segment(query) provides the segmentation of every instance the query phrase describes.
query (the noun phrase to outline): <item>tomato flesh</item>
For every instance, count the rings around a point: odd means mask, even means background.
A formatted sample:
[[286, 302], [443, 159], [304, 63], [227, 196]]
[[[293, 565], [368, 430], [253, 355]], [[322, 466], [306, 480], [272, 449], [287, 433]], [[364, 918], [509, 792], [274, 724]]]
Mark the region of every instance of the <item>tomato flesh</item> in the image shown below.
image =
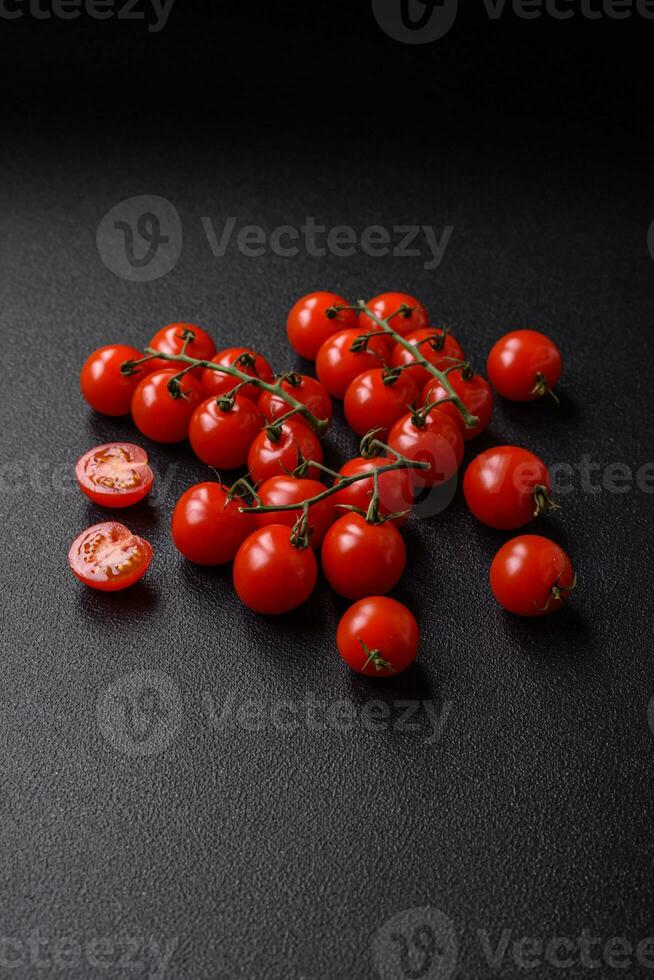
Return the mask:
[[152, 547], [146, 540], [134, 534], [125, 526], [116, 522], [105, 522], [90, 527], [77, 537], [71, 545], [68, 556], [69, 565], [74, 575], [87, 586], [102, 591], [117, 591], [131, 586], [144, 575], [152, 559]]
[[131, 506], [143, 500], [150, 491], [153, 481], [153, 473], [148, 463], [147, 453], [139, 446], [127, 443], [109, 443], [91, 449], [79, 459], [76, 465], [76, 477], [81, 490], [91, 500], [98, 505], [113, 508], [122, 508]]

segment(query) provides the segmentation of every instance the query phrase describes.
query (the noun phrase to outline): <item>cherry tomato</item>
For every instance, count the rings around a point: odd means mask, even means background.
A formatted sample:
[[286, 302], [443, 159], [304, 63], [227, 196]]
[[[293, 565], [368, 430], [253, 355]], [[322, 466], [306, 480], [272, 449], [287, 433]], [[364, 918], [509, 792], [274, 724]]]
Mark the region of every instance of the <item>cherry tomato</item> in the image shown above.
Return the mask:
[[150, 564], [153, 554], [151, 545], [144, 539], [132, 533], [126, 526], [112, 520], [89, 527], [74, 540], [69, 550], [68, 561], [73, 574], [86, 585], [101, 591], [116, 591], [129, 587], [142, 577]]
[[[186, 350], [187, 355], [199, 360], [210, 360], [216, 352], [215, 344], [208, 333], [198, 326], [193, 324], [180, 322], [167, 325], [157, 331], [148, 346], [163, 353], [174, 355], [181, 353], [184, 343], [184, 332], [188, 331], [193, 333], [194, 339], [188, 343]], [[158, 371], [175, 368], [179, 371], [185, 367], [183, 362], [174, 362], [159, 358], [156, 358], [144, 365], [148, 371]], [[199, 375], [202, 371], [198, 369], [193, 373]]]
[[328, 337], [346, 328], [357, 327], [357, 313], [349, 309], [335, 314], [326, 312], [336, 306], [349, 306], [348, 302], [337, 294], [321, 291], [308, 294], [296, 302], [289, 314], [287, 321], [287, 335], [292, 348], [302, 357], [308, 360], [315, 360], [321, 346]]
[[[470, 413], [478, 417], [479, 423], [472, 428], [467, 428], [460, 412], [450, 401], [438, 406], [439, 410], [454, 420], [460, 427], [465, 441], [469, 441], [481, 433], [488, 425], [492, 417], [494, 402], [492, 391], [485, 379], [478, 375], [473, 376], [470, 380], [464, 380], [462, 376], [462, 370], [449, 372], [448, 379], [457, 395], [461, 398]], [[422, 402], [427, 405], [448, 397], [448, 392], [436, 378], [432, 378], [423, 389]]]
[[361, 374], [369, 370], [385, 365], [389, 359], [389, 346], [382, 335], [369, 339], [365, 351], [352, 351], [352, 346], [361, 335], [361, 329], [341, 330], [326, 340], [319, 350], [316, 362], [316, 372], [322, 384], [332, 396], [342, 399], [350, 383]]
[[[379, 512], [382, 517], [397, 513], [401, 515], [393, 519], [392, 523], [399, 527], [405, 522], [413, 504], [413, 484], [409, 469], [388, 471], [379, 476]], [[336, 507], [346, 505], [367, 512], [374, 489], [374, 481], [372, 475], [369, 479], [356, 482], [335, 493], [333, 499]], [[358, 457], [344, 463], [339, 472], [341, 476], [348, 477], [372, 471], [395, 461], [389, 457], [377, 457], [369, 459]]]
[[172, 538], [176, 547], [187, 560], [200, 565], [218, 565], [232, 561], [241, 544], [255, 527], [252, 514], [240, 510], [244, 503], [236, 498], [230, 500], [228, 488], [216, 482], [203, 482], [190, 487], [179, 499], [174, 510], [171, 523]]
[[306, 460], [312, 460], [322, 464], [324, 456], [320, 441], [313, 431], [305, 423], [293, 417], [282, 423], [280, 436], [271, 438], [267, 429], [263, 429], [252, 443], [248, 455], [247, 464], [252, 479], [258, 484], [274, 476], [291, 473], [298, 465], [299, 455]]
[[518, 615], [532, 617], [542, 616], [557, 611], [568, 599], [576, 581], [571, 561], [563, 549], [552, 541], [539, 535], [521, 535], [504, 544], [497, 553], [491, 565], [490, 574], [491, 589], [498, 602], [507, 610]]
[[162, 443], [174, 443], [182, 441], [187, 437], [190, 420], [195, 409], [202, 399], [202, 389], [198, 380], [191, 374], [184, 375], [180, 383], [182, 396], [175, 399], [168, 389], [168, 384], [178, 371], [174, 368], [169, 370], [155, 372], [144, 377], [136, 389], [132, 398], [131, 410], [134, 422], [141, 433], [154, 441]]
[[257, 612], [264, 614], [282, 614], [295, 609], [308, 599], [317, 581], [317, 563], [313, 549], [309, 547], [296, 547], [291, 540], [292, 531], [287, 525], [270, 525], [255, 530], [242, 544], [235, 558], [233, 569], [233, 581], [238, 596], [245, 605]]
[[372, 524], [356, 513], [350, 513], [340, 517], [331, 527], [324, 538], [321, 555], [323, 571], [329, 583], [338, 594], [350, 599], [358, 599], [366, 596], [386, 593], [396, 585], [403, 572], [406, 561], [406, 548], [401, 535], [393, 523]]
[[[325, 491], [325, 485], [313, 479], [299, 479], [289, 476], [282, 475], [272, 477], [264, 482], [257, 492], [263, 506], [278, 506], [300, 503]], [[320, 546], [328, 529], [335, 519], [334, 495], [312, 505], [309, 510], [309, 526], [313, 529], [310, 538], [310, 545], [315, 548]], [[292, 511], [277, 511], [252, 515], [256, 524], [261, 527], [273, 524], [282, 524], [292, 528], [302, 512], [300, 508]]]
[[[245, 374], [251, 377], [257, 377], [264, 381], [271, 383], [274, 379], [272, 368], [263, 356], [248, 348], [234, 347], [219, 352], [211, 359], [214, 363], [224, 366], [235, 366]], [[213, 395], [217, 397], [231, 391], [240, 383], [238, 378], [206, 367], [202, 373], [201, 378], [204, 391], [207, 396]], [[254, 385], [245, 384], [244, 388], [240, 388], [238, 394], [249, 398], [257, 403], [262, 389]], [[238, 360], [244, 357], [244, 361]]]
[[[429, 326], [429, 320], [427, 312], [423, 304], [413, 297], [407, 294], [396, 292], [388, 292], [375, 297], [366, 304], [380, 319], [386, 319], [391, 316], [390, 325], [396, 333], [405, 336], [413, 331], [420, 330]], [[365, 314], [361, 313], [359, 317], [359, 324], [364, 332], [379, 329], [377, 325]], [[409, 307], [409, 311], [397, 312], [403, 306]]]
[[527, 524], [540, 512], [553, 507], [548, 497], [551, 484], [550, 475], [544, 462], [537, 456], [527, 450], [514, 446], [498, 446], [481, 453], [471, 462], [466, 471], [463, 483], [463, 491], [468, 506], [477, 519], [491, 527], [503, 530], [511, 530]]
[[[317, 419], [330, 421], [332, 416], [332, 405], [330, 397], [324, 386], [314, 378], [302, 375], [292, 375], [290, 380], [282, 380], [282, 388], [297, 401], [306, 406]], [[258, 408], [263, 413], [267, 420], [271, 422], [287, 414], [292, 407], [280, 395], [264, 390], [260, 395], [258, 402]]]
[[192, 447], [198, 458], [208, 465], [220, 470], [235, 469], [245, 464], [250, 446], [264, 424], [263, 417], [253, 402], [248, 398], [238, 395], [234, 399], [232, 407], [228, 409], [221, 408], [217, 399], [213, 396], [207, 399], [196, 408], [191, 418], [189, 428], [189, 439]]
[[388, 445], [412, 461], [430, 463], [429, 470], [412, 470], [413, 487], [422, 488], [430, 487], [446, 482], [454, 476], [462, 462], [464, 450], [464, 443], [460, 428], [454, 421], [438, 409], [434, 409], [425, 417], [423, 425], [417, 425], [411, 413], [404, 416], [397, 421], [391, 430], [388, 440]]
[[419, 628], [415, 618], [405, 605], [385, 596], [372, 596], [360, 600], [352, 605], [341, 618], [337, 632], [336, 642], [341, 657], [357, 673], [375, 677], [387, 677], [405, 671], [415, 659], [420, 639]]
[[[417, 348], [417, 352], [431, 364], [440, 370], [444, 370], [455, 362], [465, 360], [465, 355], [458, 341], [450, 334], [445, 334], [443, 349], [436, 351], [429, 342], [430, 339], [443, 337], [443, 331], [432, 328], [426, 328], [409, 333], [405, 339]], [[393, 349], [391, 356], [391, 365], [397, 367], [409, 364], [415, 359], [415, 355], [398, 342]], [[417, 386], [421, 389], [428, 381], [433, 379], [433, 375], [424, 367], [418, 365], [403, 372], [412, 377]]]
[[138, 360], [145, 356], [135, 348], [124, 345], [107, 345], [93, 352], [86, 360], [81, 370], [80, 381], [81, 392], [87, 403], [96, 411], [109, 416], [121, 416], [129, 413], [133, 393], [146, 372], [146, 365], [135, 369], [135, 373], [128, 375], [121, 374], [121, 368], [126, 362]]
[[562, 372], [562, 359], [559, 349], [549, 337], [537, 331], [525, 329], [511, 332], [499, 339], [491, 350], [487, 362], [488, 379], [499, 394], [512, 401], [531, 401], [543, 396], [547, 391], [553, 389], [559, 380]]
[[93, 502], [102, 506], [117, 508], [124, 508], [140, 502], [150, 491], [153, 481], [153, 472], [149, 466], [147, 453], [139, 446], [127, 443], [109, 443], [94, 448], [85, 453], [76, 463], [76, 477], [81, 490]]
[[413, 381], [403, 373], [393, 381], [388, 381], [388, 374], [384, 369], [376, 368], [366, 372], [355, 379], [349, 386], [345, 394], [344, 405], [345, 415], [348, 423], [355, 433], [362, 436], [372, 429], [381, 429], [381, 439], [395, 421], [409, 409], [419, 398], [419, 390]]

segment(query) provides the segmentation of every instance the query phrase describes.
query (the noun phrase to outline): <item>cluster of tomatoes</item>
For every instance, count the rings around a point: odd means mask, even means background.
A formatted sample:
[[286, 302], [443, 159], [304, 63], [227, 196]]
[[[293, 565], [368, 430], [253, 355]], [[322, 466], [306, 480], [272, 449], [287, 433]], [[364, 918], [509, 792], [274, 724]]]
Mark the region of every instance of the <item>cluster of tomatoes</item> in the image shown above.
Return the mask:
[[[416, 656], [420, 630], [407, 607], [387, 596], [405, 570], [406, 550], [401, 531], [417, 496], [451, 480], [462, 463], [465, 442], [486, 429], [493, 412], [493, 390], [512, 400], [533, 400], [551, 391], [561, 375], [561, 356], [552, 340], [533, 330], [514, 331], [499, 340], [488, 357], [488, 381], [473, 372], [458, 341], [448, 332], [431, 327], [424, 305], [406, 294], [389, 293], [353, 306], [334, 293], [318, 292], [301, 298], [288, 315], [287, 332], [291, 346], [305, 360], [314, 361], [317, 378], [294, 372], [275, 375], [269, 363], [253, 349], [233, 348], [217, 352], [210, 335], [195, 325], [175, 323], [157, 332], [144, 352], [120, 344], [104, 347], [89, 356], [80, 375], [84, 399], [97, 411], [116, 416], [130, 413], [139, 432], [156, 442], [173, 443], [188, 439], [198, 458], [219, 472], [246, 468], [248, 474], [228, 485], [212, 480], [190, 487], [176, 503], [171, 523], [172, 540], [187, 560], [204, 566], [233, 562], [233, 585], [244, 604], [262, 614], [279, 614], [296, 608], [310, 596], [318, 580], [318, 550], [324, 576], [336, 593], [354, 602], [338, 624], [337, 647], [349, 666], [362, 673], [383, 677], [404, 670]], [[512, 531], [555, 507], [550, 498], [550, 478], [545, 462], [519, 446], [500, 446], [479, 454], [468, 467], [463, 482], [464, 496], [474, 516], [491, 527]], [[490, 582], [494, 595], [507, 610], [530, 617], [552, 612], [566, 600], [576, 581], [569, 559], [557, 544], [537, 535], [522, 535], [503, 545], [491, 565]], [[106, 591], [124, 588], [140, 578], [153, 558], [150, 544], [114, 521], [90, 527], [74, 541], [68, 557], [74, 573], [87, 584]], [[127, 507], [146, 497], [154, 478], [142, 447], [116, 442], [88, 451], [77, 463], [78, 485], [94, 502], [107, 507]], [[348, 425], [362, 437], [360, 453], [335, 472], [325, 467], [321, 439], [332, 418], [332, 397], [342, 399]]]

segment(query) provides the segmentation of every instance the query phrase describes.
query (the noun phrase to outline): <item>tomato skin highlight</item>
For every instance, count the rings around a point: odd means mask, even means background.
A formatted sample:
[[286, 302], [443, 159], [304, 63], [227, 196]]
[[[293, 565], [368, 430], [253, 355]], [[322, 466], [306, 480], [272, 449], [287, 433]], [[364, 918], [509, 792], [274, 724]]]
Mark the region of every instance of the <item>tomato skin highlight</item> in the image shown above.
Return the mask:
[[[238, 347], [231, 347], [217, 353], [210, 359], [213, 363], [227, 367], [237, 366], [244, 374], [271, 383], [274, 379], [273, 370], [265, 358], [250, 348]], [[209, 368], [204, 368], [201, 375], [201, 381], [205, 396], [213, 396], [218, 397], [231, 391], [240, 383], [238, 378]], [[238, 390], [239, 395], [249, 398], [256, 403], [260, 396], [262, 389], [255, 385], [246, 384]], [[253, 367], [240, 364], [236, 365], [236, 361], [242, 356], [247, 354], [251, 355], [255, 362]]]
[[[386, 319], [394, 314], [403, 305], [414, 308], [408, 316], [398, 314], [392, 318], [390, 325], [396, 333], [405, 336], [413, 331], [424, 329], [429, 326], [429, 320], [427, 312], [423, 304], [414, 297], [400, 292], [386, 292], [372, 299], [366, 305], [381, 319]], [[380, 329], [376, 323], [363, 313], [359, 313], [359, 324], [362, 333]]]
[[536, 509], [535, 488], [542, 485], [549, 493], [551, 486], [550, 475], [545, 464], [539, 457], [527, 450], [514, 446], [498, 446], [479, 454], [468, 466], [463, 481], [463, 491], [467, 505], [476, 518], [488, 526], [501, 530], [512, 530], [524, 526], [534, 518]]
[[[487, 382], [481, 376], [476, 375], [469, 381], [463, 380], [461, 371], [451, 371], [448, 376], [448, 380], [471, 414], [478, 417], [479, 421], [473, 428], [466, 428], [462, 415], [451, 401], [438, 406], [439, 411], [449, 416], [460, 428], [465, 441], [470, 441], [486, 429], [492, 417], [494, 405], [494, 400], [492, 390]], [[446, 398], [449, 394], [436, 378], [432, 378], [424, 387], [422, 399], [424, 405]]]
[[237, 468], [245, 464], [250, 446], [260, 431], [264, 423], [263, 417], [253, 402], [248, 398], [237, 395], [231, 408], [224, 411], [218, 404], [218, 400], [213, 396], [202, 402], [194, 411], [189, 424], [189, 439], [192, 449], [201, 461], [219, 470], [228, 470]]
[[[267, 480], [259, 487], [257, 492], [263, 506], [277, 506], [302, 502], [325, 491], [325, 485], [313, 479], [299, 479], [290, 476], [278, 475]], [[313, 530], [310, 537], [310, 543], [313, 548], [319, 547], [336, 516], [335, 495], [312, 505], [309, 510], [309, 525]], [[259, 528], [273, 524], [293, 527], [302, 512], [299, 508], [293, 511], [287, 511], [253, 514], [254, 521]]]
[[[414, 499], [412, 478], [408, 469], [398, 469], [381, 474], [379, 478], [379, 514], [385, 517], [396, 512], [400, 515], [391, 522], [398, 528], [405, 522], [412, 508]], [[374, 480], [371, 475], [370, 479], [358, 481], [335, 493], [333, 499], [338, 513], [344, 513], [337, 508], [342, 505], [353, 506], [367, 513], [374, 489]], [[359, 456], [346, 462], [339, 471], [340, 475], [347, 477], [369, 472], [394, 462], [394, 457], [376, 457], [368, 459]]]
[[[216, 350], [215, 345], [209, 334], [200, 327], [193, 324], [180, 322], [167, 325], [159, 329], [153, 337], [148, 346], [165, 354], [176, 355], [181, 353], [184, 342], [182, 334], [184, 330], [192, 330], [195, 336], [193, 341], [189, 342], [186, 351], [187, 355], [198, 360], [211, 360]], [[143, 366], [150, 372], [174, 368], [178, 371], [184, 368], [184, 362], [174, 362], [159, 358], [155, 358]], [[202, 369], [195, 369], [193, 373], [199, 377]]]
[[[526, 617], [539, 617], [555, 612], [563, 606], [575, 582], [573, 566], [568, 556], [561, 547], [549, 539], [538, 535], [521, 535], [504, 544], [496, 554], [491, 565], [489, 578], [492, 592], [498, 602], [509, 612]], [[560, 598], [551, 591], [556, 586], [562, 594]]]
[[146, 372], [147, 364], [139, 367], [134, 374], [128, 376], [121, 374], [121, 368], [124, 363], [141, 359], [144, 355], [134, 347], [114, 344], [102, 347], [93, 352], [85, 361], [80, 374], [80, 386], [82, 395], [91, 408], [102, 414], [115, 417], [129, 414], [133, 393]]
[[[464, 351], [456, 339], [450, 334], [445, 334], [444, 346], [441, 351], [435, 351], [426, 341], [429, 337], [443, 337], [443, 331], [431, 327], [419, 330], [413, 331], [407, 335], [405, 339], [415, 346], [418, 353], [439, 370], [444, 370], [451, 366], [454, 361], [465, 361]], [[397, 343], [393, 349], [391, 356], [391, 366], [397, 367], [409, 364], [415, 359], [415, 355], [401, 344]], [[405, 370], [405, 374], [409, 375], [421, 390], [429, 380], [436, 380], [428, 370], [419, 364]]]
[[250, 474], [256, 485], [274, 476], [291, 473], [298, 466], [298, 450], [305, 459], [323, 463], [323, 450], [319, 439], [309, 426], [295, 418], [290, 418], [281, 424], [281, 435], [278, 441], [272, 441], [264, 428], [250, 446], [247, 463]]
[[361, 334], [361, 329], [341, 330], [326, 340], [321, 346], [316, 359], [316, 372], [320, 381], [332, 397], [343, 399], [350, 384], [360, 375], [375, 368], [385, 366], [389, 359], [389, 346], [382, 334], [368, 340], [366, 351], [352, 351], [351, 347]]
[[344, 402], [344, 411], [348, 423], [355, 433], [362, 436], [372, 429], [381, 429], [380, 435], [382, 439], [397, 419], [401, 416], [418, 400], [419, 390], [413, 381], [403, 374], [390, 384], [384, 383], [385, 373], [383, 369], [375, 368], [359, 376], [351, 383], [346, 392]]
[[455, 475], [462, 462], [464, 451], [464, 443], [460, 428], [449, 416], [434, 408], [426, 417], [424, 427], [415, 426], [411, 412], [399, 419], [392, 428], [388, 438], [388, 445], [412, 461], [430, 463], [429, 469], [412, 471], [413, 486], [417, 488], [431, 487], [446, 482]]
[[[330, 421], [332, 417], [332, 405], [330, 396], [321, 382], [309, 376], [300, 375], [300, 385], [294, 385], [286, 380], [282, 381], [282, 389], [296, 400], [308, 408], [316, 419]], [[287, 414], [293, 407], [279, 395], [263, 390], [256, 405], [270, 423]]]
[[369, 524], [357, 513], [349, 513], [338, 519], [328, 531], [323, 542], [321, 557], [324, 574], [334, 591], [348, 599], [359, 599], [370, 595], [387, 593], [396, 585], [403, 573], [406, 562], [406, 547], [398, 529], [389, 522], [382, 524]]
[[144, 575], [152, 559], [152, 548], [148, 541], [132, 533], [125, 525], [112, 521], [108, 521], [89, 527], [74, 540], [69, 550], [68, 561], [72, 572], [81, 583], [100, 591], [116, 591], [124, 589], [132, 585]]
[[171, 521], [171, 533], [175, 546], [186, 559], [198, 565], [221, 565], [233, 560], [241, 544], [255, 527], [252, 515], [247, 511], [241, 512], [242, 502], [236, 499], [229, 500], [228, 488], [216, 482], [205, 482], [194, 485], [184, 492], [176, 504]]
[[131, 506], [143, 500], [150, 491], [153, 481], [153, 472], [149, 466], [147, 453], [139, 446], [127, 443], [108, 443], [93, 448], [80, 457], [76, 465], [76, 478], [81, 491], [92, 501], [101, 506], [116, 508], [123, 508]]
[[[345, 612], [338, 625], [336, 641], [341, 657], [350, 668], [363, 675], [382, 678], [401, 673], [408, 668], [415, 659], [420, 639], [420, 633], [417, 621], [404, 604], [385, 596], [370, 596], [356, 602]], [[369, 657], [361, 641], [369, 651], [379, 651], [380, 658], [391, 666], [377, 666]]]
[[243, 603], [256, 612], [269, 615], [277, 615], [292, 611], [307, 600], [315, 587], [318, 572], [316, 558], [312, 548], [297, 548], [291, 542], [291, 529], [284, 525], [268, 525], [253, 532], [242, 544], [235, 558], [233, 569], [233, 579], [236, 592]]
[[562, 357], [557, 345], [547, 336], [537, 331], [525, 329], [510, 332], [498, 340], [490, 351], [487, 362], [487, 374], [492, 385], [501, 396], [513, 401], [533, 401], [543, 396], [545, 391], [534, 391], [542, 374], [548, 388], [552, 389], [559, 381], [562, 371]]
[[348, 302], [333, 292], [319, 291], [308, 294], [297, 301], [292, 308], [287, 319], [287, 334], [290, 345], [301, 357], [314, 362], [320, 348], [327, 338], [344, 329], [356, 327], [357, 321], [357, 312], [350, 310], [344, 310], [334, 317], [328, 317], [325, 311], [335, 306], [349, 306]]

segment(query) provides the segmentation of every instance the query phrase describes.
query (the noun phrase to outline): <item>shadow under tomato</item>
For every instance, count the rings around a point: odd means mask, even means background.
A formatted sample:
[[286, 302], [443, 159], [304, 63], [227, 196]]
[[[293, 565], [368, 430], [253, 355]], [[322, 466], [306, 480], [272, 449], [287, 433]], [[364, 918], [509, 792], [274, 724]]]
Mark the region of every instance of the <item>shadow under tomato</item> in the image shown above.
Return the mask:
[[110, 592], [106, 592], [81, 585], [79, 587], [78, 604], [81, 614], [106, 625], [107, 615], [118, 617], [145, 615], [150, 616], [159, 604], [160, 598], [158, 591], [152, 582], [142, 580], [127, 589]]

